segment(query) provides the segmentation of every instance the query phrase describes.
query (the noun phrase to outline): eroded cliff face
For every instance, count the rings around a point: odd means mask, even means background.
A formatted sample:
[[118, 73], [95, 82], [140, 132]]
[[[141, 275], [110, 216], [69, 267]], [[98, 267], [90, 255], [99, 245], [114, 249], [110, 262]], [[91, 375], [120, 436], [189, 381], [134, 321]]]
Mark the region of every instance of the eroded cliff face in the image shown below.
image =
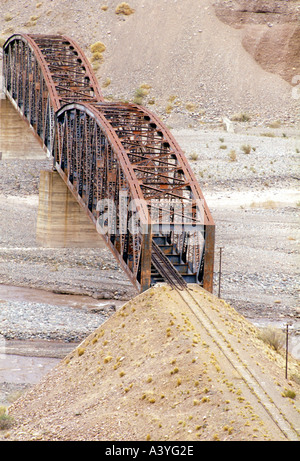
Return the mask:
[[288, 82], [292, 84], [295, 76], [300, 75], [300, 0], [233, 0], [225, 1], [217, 0], [214, 4], [217, 17], [222, 21], [235, 28], [243, 29], [243, 35], [242, 42], [244, 47], [262, 67], [265, 70], [279, 75]]

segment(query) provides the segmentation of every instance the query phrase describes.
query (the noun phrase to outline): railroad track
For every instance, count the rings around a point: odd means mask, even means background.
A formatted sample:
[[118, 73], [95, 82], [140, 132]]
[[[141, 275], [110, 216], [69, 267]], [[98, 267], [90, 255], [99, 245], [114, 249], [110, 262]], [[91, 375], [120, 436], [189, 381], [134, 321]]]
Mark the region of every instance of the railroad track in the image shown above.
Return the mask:
[[152, 263], [162, 276], [165, 280], [171, 287], [175, 288], [179, 291], [187, 289], [187, 283], [179, 273], [168, 259], [165, 254], [161, 251], [158, 245], [152, 240], [152, 252], [151, 259]]
[[[257, 400], [268, 417], [278, 429], [286, 441], [300, 441], [300, 436], [299, 427], [295, 427], [294, 424], [287, 419], [282, 410], [279, 403], [274, 400], [275, 398], [267, 388], [266, 383], [262, 381], [252, 369], [248, 365], [245, 358], [242, 357], [241, 351], [233, 350], [228, 348], [228, 344], [231, 340], [224, 330], [220, 332], [219, 326], [210, 318], [192, 292], [191, 288], [187, 286], [184, 290], [182, 286], [178, 287], [173, 282], [172, 288], [176, 290], [181, 298], [192, 312], [205, 330], [208, 336], [212, 338], [213, 342], [219, 353], [229, 364], [234, 370], [240, 376], [241, 380], [250, 392]], [[299, 424], [299, 416], [297, 424]]]

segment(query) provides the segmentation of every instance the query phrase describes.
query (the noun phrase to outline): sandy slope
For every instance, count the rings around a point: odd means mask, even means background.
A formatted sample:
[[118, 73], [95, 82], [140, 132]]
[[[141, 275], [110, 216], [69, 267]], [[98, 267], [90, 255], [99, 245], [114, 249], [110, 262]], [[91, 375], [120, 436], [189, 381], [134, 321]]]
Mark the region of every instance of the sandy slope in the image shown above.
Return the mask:
[[[71, 353], [35, 387], [13, 404], [9, 413], [15, 420], [15, 426], [4, 436], [9, 440], [257, 440], [285, 440], [285, 436], [271, 418], [272, 410], [268, 403], [277, 404], [284, 424], [289, 420], [295, 429], [299, 420], [299, 385], [292, 378], [288, 383], [284, 378], [284, 359], [258, 339], [256, 329], [226, 303], [209, 294], [200, 288], [193, 285], [193, 293], [200, 306], [193, 312], [199, 312], [199, 318], [191, 311], [176, 292], [165, 286], [151, 289], [128, 303], [105, 322]], [[268, 391], [267, 403], [270, 413], [263, 408], [264, 400], [257, 391], [256, 384], [251, 391], [244, 378], [245, 367], [249, 367], [263, 384], [263, 389]], [[216, 332], [220, 328], [227, 347], [221, 351], [212, 331]], [[294, 400], [282, 396], [286, 389], [293, 390], [297, 396]], [[216, 328], [208, 333], [203, 313]], [[295, 376], [299, 371], [291, 362], [289, 374]]]

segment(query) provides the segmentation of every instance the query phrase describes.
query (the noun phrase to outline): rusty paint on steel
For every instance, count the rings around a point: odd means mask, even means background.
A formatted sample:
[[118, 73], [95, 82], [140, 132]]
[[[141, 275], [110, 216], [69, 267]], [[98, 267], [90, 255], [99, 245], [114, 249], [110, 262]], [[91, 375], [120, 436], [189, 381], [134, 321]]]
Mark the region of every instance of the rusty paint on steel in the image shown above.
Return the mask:
[[[198, 182], [183, 152], [170, 132], [157, 117], [146, 108], [133, 104], [105, 103], [98, 82], [86, 57], [74, 40], [66, 36], [26, 34], [14, 34], [4, 43], [4, 90], [24, 118], [29, 124], [49, 155], [54, 155], [56, 168], [70, 190], [102, 235], [106, 243], [138, 291], [143, 291], [149, 287], [152, 281], [151, 272], [154, 266], [169, 280], [183, 281], [156, 243], [158, 236], [165, 238], [167, 250], [175, 249], [186, 271], [208, 291], [213, 291], [213, 280], [215, 225]], [[106, 200], [111, 200], [118, 211], [111, 227], [103, 231], [105, 213], [98, 206]], [[125, 216], [121, 216], [120, 212], [124, 199], [135, 204], [136, 209], [126, 209]], [[138, 221], [138, 232], [133, 232], [128, 224], [133, 217]], [[171, 210], [167, 231], [164, 215]], [[111, 219], [110, 208], [106, 218]], [[124, 231], [123, 217], [127, 226]], [[180, 219], [182, 228], [177, 224]]]

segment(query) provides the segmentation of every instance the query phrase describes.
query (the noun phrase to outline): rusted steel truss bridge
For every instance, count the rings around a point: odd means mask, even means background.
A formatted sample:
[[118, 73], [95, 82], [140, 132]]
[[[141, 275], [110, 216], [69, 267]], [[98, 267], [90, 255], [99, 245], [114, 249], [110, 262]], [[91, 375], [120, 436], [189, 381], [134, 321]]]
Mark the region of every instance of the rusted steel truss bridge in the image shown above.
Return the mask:
[[184, 290], [187, 283], [197, 283], [212, 293], [213, 287], [214, 247], [215, 225], [197, 180], [184, 154], [171, 133], [155, 115], [141, 105], [105, 102], [99, 85], [88, 60], [77, 44], [69, 36], [13, 34], [4, 44], [3, 53], [4, 92], [28, 124], [48, 155], [53, 157], [53, 165], [82, 208], [87, 214], [138, 292], [144, 291], [158, 281], [165, 281]]

